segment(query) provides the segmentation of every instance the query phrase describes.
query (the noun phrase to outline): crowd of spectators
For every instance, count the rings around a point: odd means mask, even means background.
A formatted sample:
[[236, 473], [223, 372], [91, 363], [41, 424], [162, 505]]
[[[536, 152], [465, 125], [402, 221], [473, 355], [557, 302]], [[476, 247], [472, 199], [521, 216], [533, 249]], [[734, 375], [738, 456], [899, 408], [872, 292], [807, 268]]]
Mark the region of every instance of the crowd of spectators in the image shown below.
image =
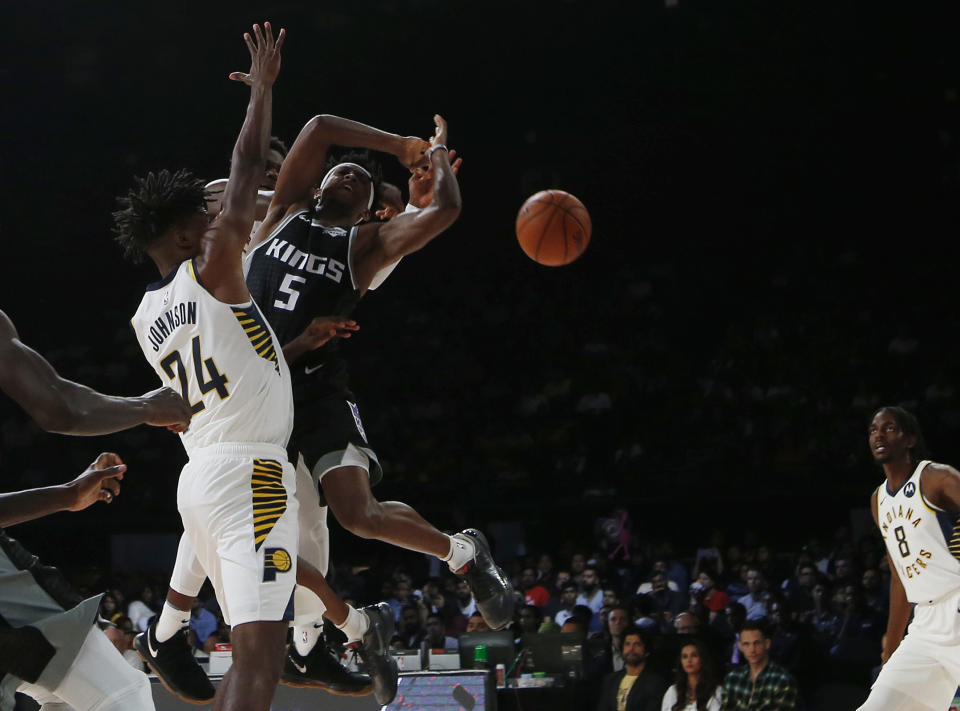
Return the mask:
[[[830, 709], [827, 699], [863, 699], [878, 667], [888, 600], [889, 572], [878, 537], [855, 540], [842, 528], [828, 547], [813, 538], [791, 551], [778, 552], [750, 541], [723, 542], [718, 536], [683, 555], [666, 542], [633, 547], [630, 558], [611, 556], [590, 545], [502, 559], [515, 585], [518, 605], [511, 628], [519, 642], [523, 635], [562, 631], [574, 633], [585, 639], [581, 685], [589, 687], [591, 698], [601, 698], [603, 678], [624, 668], [623, 632], [632, 628], [643, 633], [645, 667], [664, 681], [678, 678], [682, 649], [695, 642], [705, 667], [717, 682], [747, 662], [741, 631], [761, 629], [770, 643], [769, 660], [789, 674], [799, 709]], [[452, 574], [398, 564], [369, 568], [344, 560], [331, 571], [330, 580], [341, 595], [358, 605], [385, 599], [393, 609], [397, 627], [393, 645], [396, 649], [419, 650], [457, 649], [462, 633], [487, 631], [466, 585]], [[112, 638], [122, 651], [129, 652], [133, 635], [144, 628], [164, 598], [165, 582], [160, 574], [152, 579], [136, 575], [108, 584], [100, 615], [113, 624]], [[213, 596], [206, 588], [191, 613], [190, 638], [200, 657], [212, 650], [217, 642], [229, 642], [229, 629], [223, 622]], [[328, 634], [335, 643], [336, 635], [328, 625]]]

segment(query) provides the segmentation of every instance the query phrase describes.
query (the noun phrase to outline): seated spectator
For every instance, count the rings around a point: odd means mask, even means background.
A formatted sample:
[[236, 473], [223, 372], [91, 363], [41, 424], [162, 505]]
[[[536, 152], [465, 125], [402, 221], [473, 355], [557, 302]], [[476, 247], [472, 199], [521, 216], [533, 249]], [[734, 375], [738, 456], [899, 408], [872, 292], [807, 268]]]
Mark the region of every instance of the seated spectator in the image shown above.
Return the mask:
[[866, 607], [875, 613], [882, 616], [886, 614], [889, 607], [889, 586], [884, 586], [879, 573], [875, 568], [869, 568], [863, 572], [861, 580], [861, 586], [864, 596]]
[[724, 592], [716, 588], [716, 577], [710, 568], [702, 568], [698, 574], [698, 578], [691, 586], [691, 610], [701, 605], [709, 611], [709, 620], [712, 621], [718, 613], [726, 609], [730, 602], [729, 596]]
[[404, 649], [417, 649], [419, 645], [426, 633], [424, 623], [421, 617], [421, 606], [414, 604], [409, 604], [404, 606], [401, 611], [399, 624], [396, 633], [402, 642]]
[[737, 601], [744, 606], [747, 612], [747, 620], [752, 621], [765, 619], [769, 613], [770, 596], [766, 589], [766, 580], [761, 570], [757, 567], [751, 566], [747, 573], [746, 581], [748, 590], [747, 594], [741, 597]]
[[433, 649], [459, 649], [459, 642], [457, 638], [445, 635], [445, 623], [441, 616], [435, 613], [431, 613], [427, 616], [425, 628], [425, 633], [420, 643], [421, 654]]
[[669, 588], [669, 582], [663, 572], [655, 572], [651, 578], [650, 583], [651, 587], [649, 592], [644, 595], [651, 600], [655, 614], [669, 625], [680, 611], [686, 608], [686, 599], [682, 594]]
[[543, 620], [542, 614], [536, 605], [522, 605], [517, 612], [517, 616], [518, 626], [520, 634], [533, 634], [537, 633]]
[[474, 612], [467, 621], [465, 629], [465, 633], [477, 633], [490, 631], [489, 627], [479, 612]]
[[131, 620], [126, 615], [121, 615], [103, 630], [105, 635], [121, 654], [130, 666], [139, 671], [146, 671], [144, 663], [132, 644], [137, 634], [133, 627]]
[[557, 572], [554, 568], [554, 564], [552, 556], [548, 553], [544, 553], [539, 556], [536, 568], [536, 574], [537, 582], [549, 590], [548, 591], [552, 589], [555, 582]]
[[124, 616], [118, 607], [117, 602], [114, 596], [108, 592], [104, 594], [100, 604], [99, 616], [108, 622], [115, 623], [117, 619]]
[[610, 586], [604, 586], [603, 588], [602, 609], [606, 609], [608, 610], [617, 605], [621, 604], [620, 594], [616, 587]]
[[594, 614], [598, 613], [602, 607], [603, 603], [603, 591], [600, 584], [599, 572], [596, 566], [590, 565], [585, 567], [579, 577], [581, 591], [576, 600], [576, 605], [584, 605], [590, 608]]
[[554, 619], [557, 624], [562, 626], [573, 613], [573, 610], [577, 603], [578, 589], [577, 585], [572, 581], [568, 581], [563, 587], [560, 597], [561, 606], [554, 615]]
[[597, 711], [660, 711], [661, 701], [667, 685], [656, 673], [646, 668], [647, 654], [646, 638], [638, 628], [628, 628], [624, 632], [621, 653], [624, 663], [624, 668], [603, 678]]
[[634, 609], [635, 617], [633, 624], [648, 634], [657, 634], [662, 631], [663, 623], [662, 617], [656, 613], [653, 601], [648, 596], [644, 595], [636, 598], [634, 604]]
[[158, 612], [159, 608], [153, 588], [149, 585], [145, 585], [142, 589], [140, 594], [140, 598], [131, 602], [128, 607], [127, 614], [133, 624], [135, 629], [139, 631], [145, 631], [149, 622]]
[[416, 599], [413, 595], [411, 580], [406, 574], [399, 573], [394, 576], [391, 592], [391, 596], [386, 600], [393, 610], [396, 621], [399, 621], [402, 608], [411, 601]]
[[794, 576], [784, 581], [781, 587], [785, 599], [795, 614], [801, 616], [813, 609], [813, 603], [812, 590], [817, 581], [818, 572], [815, 565], [810, 560], [798, 564]]
[[461, 614], [468, 619], [473, 613], [477, 611], [477, 606], [469, 587], [466, 581], [462, 580], [457, 580], [455, 588], [455, 602]]
[[663, 697], [660, 711], [721, 711], [721, 690], [718, 675], [708, 647], [702, 642], [696, 639], [690, 639], [682, 647], [679, 654], [679, 660], [673, 685], [669, 687]]
[[686, 635], [693, 636], [699, 634], [701, 628], [700, 619], [690, 612], [681, 612], [673, 621], [674, 630], [680, 635]]
[[601, 632], [590, 637], [592, 655], [595, 659], [595, 666], [603, 675], [623, 669], [623, 660], [621, 652], [623, 632], [632, 626], [629, 611], [626, 607], [617, 605], [609, 610], [604, 628]]
[[665, 560], [659, 559], [653, 562], [651, 569], [650, 574], [647, 580], [639, 585], [636, 592], [638, 594], [649, 594], [653, 588], [652, 578], [660, 572], [667, 580], [667, 586], [671, 591], [680, 592], [680, 588], [674, 580], [669, 579], [668, 570], [668, 565]]
[[542, 585], [537, 581], [535, 568], [529, 566], [522, 569], [520, 579], [520, 586], [523, 593], [526, 604], [542, 608], [546, 605], [550, 598], [550, 594], [546, 587]]
[[747, 663], [728, 673], [723, 683], [722, 700], [723, 711], [752, 711], [756, 709], [767, 711], [793, 711], [797, 701], [797, 685], [788, 671], [770, 660], [769, 654], [771, 642], [762, 623], [758, 621], [747, 621], [739, 633], [739, 648]]
[[214, 650], [217, 639], [218, 620], [209, 610], [205, 609], [199, 598], [194, 598], [189, 622], [190, 636], [193, 647], [208, 653]]

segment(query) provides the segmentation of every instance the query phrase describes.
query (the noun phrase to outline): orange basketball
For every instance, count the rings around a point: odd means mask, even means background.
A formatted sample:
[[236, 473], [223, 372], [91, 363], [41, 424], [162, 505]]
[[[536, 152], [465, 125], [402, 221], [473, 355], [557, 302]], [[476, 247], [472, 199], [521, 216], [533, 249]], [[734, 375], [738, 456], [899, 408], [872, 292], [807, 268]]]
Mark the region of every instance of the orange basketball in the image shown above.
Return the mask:
[[588, 211], [576, 197], [562, 190], [543, 190], [528, 198], [519, 211], [516, 221], [516, 233], [520, 246], [529, 257], [540, 264], [548, 266], [559, 266], [569, 264], [583, 253], [590, 241], [592, 226]]

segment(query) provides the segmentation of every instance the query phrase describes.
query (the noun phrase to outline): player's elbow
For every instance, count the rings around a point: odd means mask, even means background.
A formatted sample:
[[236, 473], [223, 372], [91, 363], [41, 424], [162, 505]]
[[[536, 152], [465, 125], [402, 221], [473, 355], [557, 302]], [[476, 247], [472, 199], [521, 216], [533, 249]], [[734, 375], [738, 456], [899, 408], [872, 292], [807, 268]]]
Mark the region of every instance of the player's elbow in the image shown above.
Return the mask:
[[45, 406], [31, 413], [34, 420], [43, 430], [49, 433], [70, 435], [78, 433], [82, 416], [66, 403], [59, 403], [51, 406]]

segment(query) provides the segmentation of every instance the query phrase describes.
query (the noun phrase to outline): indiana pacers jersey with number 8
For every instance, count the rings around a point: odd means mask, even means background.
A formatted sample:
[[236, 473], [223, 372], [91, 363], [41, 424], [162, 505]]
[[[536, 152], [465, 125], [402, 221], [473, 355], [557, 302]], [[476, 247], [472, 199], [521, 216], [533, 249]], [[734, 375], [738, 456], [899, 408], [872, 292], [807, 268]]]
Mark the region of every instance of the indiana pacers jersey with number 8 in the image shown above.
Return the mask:
[[141, 349], [163, 383], [179, 391], [191, 406], [193, 418], [188, 429], [181, 437], [188, 454], [198, 448], [217, 443], [265, 443], [286, 447], [292, 429], [293, 413], [292, 394], [289, 371], [272, 330], [253, 301], [245, 305], [230, 305], [215, 299], [201, 284], [194, 262], [188, 259], [162, 281], [149, 286], [132, 321]]
[[929, 461], [924, 460], [918, 465], [909, 479], [895, 492], [891, 493], [885, 483], [877, 489], [878, 523], [892, 563], [896, 568], [910, 603], [930, 602], [960, 588], [960, 516], [935, 508], [924, 496], [920, 486], [921, 474]]

